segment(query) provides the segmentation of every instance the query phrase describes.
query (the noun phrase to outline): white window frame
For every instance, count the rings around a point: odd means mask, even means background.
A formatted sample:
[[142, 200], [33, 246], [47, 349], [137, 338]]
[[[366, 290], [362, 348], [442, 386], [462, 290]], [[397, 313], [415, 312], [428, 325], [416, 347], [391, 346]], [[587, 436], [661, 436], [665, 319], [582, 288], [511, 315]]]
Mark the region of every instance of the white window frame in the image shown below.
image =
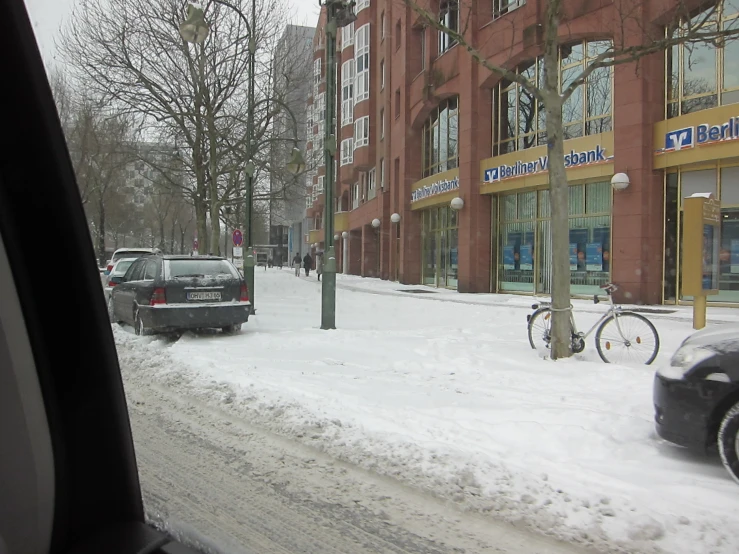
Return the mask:
[[383, 11], [380, 16], [380, 35], [381, 41], [385, 39], [386, 35], [385, 26], [386, 21], [385, 12]]
[[385, 61], [383, 58], [380, 63], [380, 74], [381, 72], [380, 81], [380, 88], [382, 91], [385, 87]]
[[376, 172], [375, 168], [371, 168], [367, 175], [367, 199], [371, 200], [375, 198], [377, 193], [376, 184]]
[[384, 158], [380, 159], [379, 183], [381, 190], [385, 190], [385, 167]]
[[354, 137], [342, 140], [340, 147], [340, 165], [342, 166], [349, 165], [353, 163]]
[[526, 4], [526, 0], [493, 0], [493, 18], [496, 19], [521, 7]]
[[379, 113], [380, 121], [380, 140], [383, 140], [385, 136], [385, 112], [384, 107], [380, 109], [380, 115]]
[[353, 45], [355, 32], [354, 27], [354, 21], [349, 24], [341, 28], [341, 41], [342, 39], [341, 48], [342, 52], [346, 48]]
[[355, 73], [355, 59], [352, 58], [342, 64], [341, 72], [342, 76], [341, 101], [341, 126], [350, 125], [353, 121], [354, 99]]
[[[459, 31], [459, 17], [460, 13], [459, 0], [442, 0], [442, 4], [439, 15], [439, 22], [449, 28], [455, 31]], [[456, 40], [442, 31], [438, 31], [438, 54], [442, 55], [457, 44]]]
[[357, 14], [361, 11], [370, 7], [370, 0], [357, 0], [355, 6], [355, 14]]
[[369, 145], [369, 134], [370, 120], [369, 116], [365, 116], [357, 119], [354, 123], [354, 149], [355, 149]]
[[325, 176], [321, 175], [323, 176], [318, 176], [316, 190], [318, 195], [324, 192], [324, 190]]
[[352, 185], [352, 192], [351, 196], [352, 210], [359, 208], [360, 204], [360, 184], [357, 182]]
[[[368, 23], [356, 30], [355, 41], [355, 84], [354, 91], [355, 105], [362, 101], [369, 99], [370, 92], [369, 88], [370, 80], [370, 24]], [[358, 69], [362, 67], [361, 71]]]

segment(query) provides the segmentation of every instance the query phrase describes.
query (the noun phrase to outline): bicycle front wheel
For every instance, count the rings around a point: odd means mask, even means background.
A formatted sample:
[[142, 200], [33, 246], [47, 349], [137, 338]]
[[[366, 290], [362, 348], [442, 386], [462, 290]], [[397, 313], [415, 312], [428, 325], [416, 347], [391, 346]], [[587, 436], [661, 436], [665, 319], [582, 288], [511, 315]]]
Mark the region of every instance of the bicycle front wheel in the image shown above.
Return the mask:
[[632, 312], [622, 312], [616, 315], [612, 315], [605, 319], [598, 329], [595, 339], [597, 351], [605, 363], [635, 363], [648, 365], [653, 362], [659, 352], [659, 336], [654, 326], [647, 318]]
[[549, 308], [542, 308], [533, 313], [528, 323], [528, 337], [532, 349], [543, 348], [550, 349], [551, 335], [552, 313]]

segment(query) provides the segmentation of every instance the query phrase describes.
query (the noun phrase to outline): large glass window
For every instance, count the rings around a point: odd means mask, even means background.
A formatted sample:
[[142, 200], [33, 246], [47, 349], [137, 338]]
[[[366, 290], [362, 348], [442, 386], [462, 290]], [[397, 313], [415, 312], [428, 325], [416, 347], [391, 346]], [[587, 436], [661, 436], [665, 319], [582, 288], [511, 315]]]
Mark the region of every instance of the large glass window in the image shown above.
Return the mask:
[[424, 125], [422, 144], [424, 165], [423, 170], [424, 177], [458, 167], [458, 98], [454, 97], [443, 102], [433, 111]]
[[[551, 212], [548, 189], [508, 194], [501, 197], [498, 208], [499, 212], [498, 282], [500, 291], [515, 291], [549, 293], [551, 281]], [[610, 274], [611, 229], [611, 189], [608, 181], [569, 186], [569, 228], [571, 287], [571, 294], [600, 294], [600, 285], [608, 282]]]
[[[724, 46], [704, 44], [688, 44], [673, 47], [666, 52], [667, 117], [670, 118], [718, 106], [731, 104], [739, 102], [739, 42], [731, 40]], [[702, 23], [708, 32], [717, 28], [732, 30], [739, 28], [739, 3], [726, 1], [720, 4], [714, 15], [708, 21], [705, 14], [696, 16], [692, 23], [693, 28], [697, 23]], [[683, 33], [688, 25], [687, 21], [682, 28], [677, 29], [674, 33]]]
[[354, 94], [355, 70], [355, 60], [351, 59], [342, 64], [341, 73], [342, 81], [341, 104], [341, 122], [342, 126], [348, 125], [353, 122]]
[[[546, 144], [546, 123], [544, 109], [533, 96], [517, 83], [501, 81], [494, 93], [493, 155], [499, 155]], [[612, 130], [612, 69], [600, 68], [591, 73], [584, 84], [575, 90], [563, 107], [564, 138], [568, 139], [605, 132]], [[608, 41], [584, 41], [560, 47], [560, 89], [564, 90], [584, 71], [596, 56], [612, 44]], [[517, 72], [539, 88], [543, 85], [544, 74], [542, 58], [519, 65]]]
[[341, 45], [342, 51], [349, 46], [353, 45], [354, 41], [354, 22], [349, 24], [341, 27]]
[[423, 252], [423, 284], [456, 289], [458, 284], [458, 213], [447, 206], [423, 210], [422, 244]]
[[365, 24], [357, 30], [355, 38], [355, 64], [356, 80], [354, 92], [355, 96], [355, 104], [365, 100], [369, 99], [370, 67], [369, 68], [370, 58], [370, 24]]
[[353, 163], [353, 153], [354, 149], [353, 138], [349, 138], [342, 141], [340, 147], [340, 165], [342, 166], [347, 165]]
[[369, 145], [369, 117], [365, 116], [356, 120], [355, 124], [354, 143], [354, 149]]
[[[439, 17], [439, 23], [456, 32], [459, 32], [459, 9], [458, 0], [443, 0], [440, 2]], [[447, 51], [458, 42], [448, 34], [439, 30], [438, 37], [438, 50], [440, 55]]]
[[[665, 281], [664, 297], [666, 301], [674, 301], [680, 288], [682, 253], [682, 213], [683, 199], [697, 193], [710, 192], [721, 200], [721, 239], [719, 285], [719, 293], [708, 297], [708, 301], [719, 302], [739, 302], [739, 165], [724, 165], [718, 164], [712, 167], [693, 170], [687, 169], [669, 173], [666, 178], [665, 199], [666, 210], [665, 217]], [[691, 301], [691, 297], [681, 295], [678, 299]]]

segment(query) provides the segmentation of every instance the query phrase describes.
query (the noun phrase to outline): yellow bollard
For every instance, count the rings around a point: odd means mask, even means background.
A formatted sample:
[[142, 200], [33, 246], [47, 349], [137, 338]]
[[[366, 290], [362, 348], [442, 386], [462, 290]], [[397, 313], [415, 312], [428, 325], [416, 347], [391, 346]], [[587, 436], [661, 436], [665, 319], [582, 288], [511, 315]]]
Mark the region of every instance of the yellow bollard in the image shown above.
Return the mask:
[[699, 295], [694, 297], [693, 302], [693, 328], [697, 330], [702, 329], [706, 326], [707, 298], [705, 295]]

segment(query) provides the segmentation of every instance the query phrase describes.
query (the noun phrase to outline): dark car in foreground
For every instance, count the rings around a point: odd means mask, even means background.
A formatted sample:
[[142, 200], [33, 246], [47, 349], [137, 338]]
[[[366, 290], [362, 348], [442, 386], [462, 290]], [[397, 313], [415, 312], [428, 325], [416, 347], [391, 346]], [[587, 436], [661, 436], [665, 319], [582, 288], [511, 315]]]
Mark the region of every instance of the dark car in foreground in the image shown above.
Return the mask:
[[225, 258], [210, 256], [177, 256], [156, 254], [137, 259], [131, 266], [116, 287], [111, 292], [112, 320], [133, 325], [137, 335], [170, 332], [178, 332], [190, 329], [219, 328], [228, 334], [240, 330], [241, 324], [247, 322], [251, 309], [247, 287], [238, 270]]
[[687, 338], [676, 351], [669, 364], [659, 369], [655, 376], [653, 393], [657, 434], [666, 440], [688, 448], [705, 451], [717, 445], [724, 465], [738, 483], [739, 481], [739, 325], [727, 324], [696, 332]]

